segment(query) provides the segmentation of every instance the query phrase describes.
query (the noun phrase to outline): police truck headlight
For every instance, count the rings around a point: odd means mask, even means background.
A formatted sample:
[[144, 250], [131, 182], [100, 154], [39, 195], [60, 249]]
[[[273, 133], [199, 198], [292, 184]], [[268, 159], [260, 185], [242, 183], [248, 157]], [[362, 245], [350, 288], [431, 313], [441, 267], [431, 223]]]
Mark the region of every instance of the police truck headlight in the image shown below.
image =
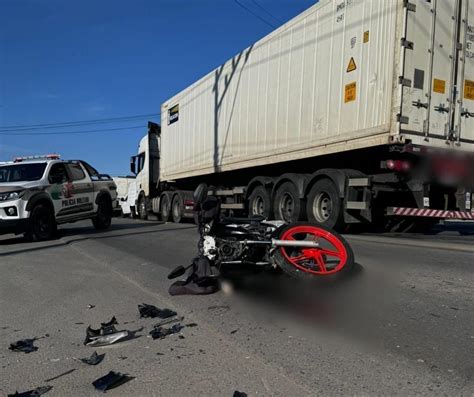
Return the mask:
[[25, 191], [12, 191], [14, 192], [0, 193], [0, 202], [5, 201], [15, 200], [20, 198], [23, 196], [24, 192]]

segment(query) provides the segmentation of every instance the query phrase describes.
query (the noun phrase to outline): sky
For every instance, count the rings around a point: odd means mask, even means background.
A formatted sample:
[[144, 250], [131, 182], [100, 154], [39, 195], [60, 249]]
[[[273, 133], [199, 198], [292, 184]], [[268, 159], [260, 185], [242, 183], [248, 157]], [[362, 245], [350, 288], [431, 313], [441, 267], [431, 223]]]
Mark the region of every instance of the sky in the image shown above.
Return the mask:
[[[162, 103], [273, 30], [272, 26], [278, 26], [315, 4], [315, 0], [82, 0], [0, 0], [0, 161], [8, 161], [17, 156], [58, 153], [65, 159], [82, 159], [88, 161], [101, 172], [116, 175], [129, 175], [129, 158], [136, 153], [140, 138], [145, 135], [148, 120], [159, 122], [160, 107]], [[24, 130], [25, 126], [117, 118], [144, 115], [143, 117], [110, 123], [98, 123], [65, 128], [39, 128]], [[58, 132], [101, 130], [95, 133], [62, 135]]]

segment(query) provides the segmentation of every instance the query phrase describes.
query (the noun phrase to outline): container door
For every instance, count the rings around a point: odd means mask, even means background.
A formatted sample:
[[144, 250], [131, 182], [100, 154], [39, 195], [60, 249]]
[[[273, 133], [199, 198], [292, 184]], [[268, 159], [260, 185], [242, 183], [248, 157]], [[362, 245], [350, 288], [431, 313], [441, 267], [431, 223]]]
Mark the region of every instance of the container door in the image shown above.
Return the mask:
[[455, 125], [455, 137], [457, 145], [465, 149], [472, 148], [474, 144], [474, 0], [463, 0], [461, 6], [461, 16], [460, 37], [461, 49], [458, 62], [458, 69], [459, 71], [457, 80], [458, 92], [458, 98], [456, 102]]
[[401, 130], [404, 134], [419, 136], [412, 141], [449, 140], [452, 135], [454, 108], [454, 92], [457, 64], [457, 42], [459, 11], [461, 0], [410, 0], [406, 5], [406, 33], [402, 43], [405, 55], [404, 72], [400, 79], [403, 89], [401, 119], [400, 117]]

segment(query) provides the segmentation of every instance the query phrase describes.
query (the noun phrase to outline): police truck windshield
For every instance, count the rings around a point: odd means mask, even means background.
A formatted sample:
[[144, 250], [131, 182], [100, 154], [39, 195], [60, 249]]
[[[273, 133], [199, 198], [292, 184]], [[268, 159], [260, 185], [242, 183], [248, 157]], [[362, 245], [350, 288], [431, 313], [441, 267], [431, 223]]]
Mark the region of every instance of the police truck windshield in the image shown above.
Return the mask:
[[41, 179], [44, 173], [46, 167], [46, 163], [23, 163], [19, 164], [16, 164], [0, 166], [0, 183], [20, 182], [35, 181]]

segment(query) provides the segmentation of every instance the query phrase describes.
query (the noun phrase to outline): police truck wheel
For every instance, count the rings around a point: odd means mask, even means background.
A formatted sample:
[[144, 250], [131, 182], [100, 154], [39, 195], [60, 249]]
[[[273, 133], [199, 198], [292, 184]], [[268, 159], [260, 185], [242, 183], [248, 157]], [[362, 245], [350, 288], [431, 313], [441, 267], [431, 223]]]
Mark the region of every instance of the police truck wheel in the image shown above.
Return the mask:
[[271, 219], [272, 215], [271, 204], [271, 198], [269, 192], [262, 186], [257, 186], [252, 192], [249, 197], [248, 203], [249, 207], [249, 216], [262, 216], [267, 219]]
[[184, 205], [182, 197], [178, 194], [173, 198], [172, 207], [172, 218], [174, 223], [180, 223], [184, 214]]
[[304, 208], [300, 199], [296, 186], [290, 182], [284, 182], [278, 189], [275, 195], [274, 206], [275, 218], [289, 223], [301, 220], [304, 216]]
[[163, 222], [168, 222], [170, 218], [171, 210], [171, 205], [170, 201], [169, 196], [165, 194], [165, 195], [162, 196], [161, 203], [161, 218]]
[[110, 203], [107, 199], [102, 199], [98, 204], [98, 208], [96, 216], [92, 220], [94, 226], [96, 230], [103, 230], [107, 229], [111, 226], [112, 214], [112, 208]]
[[343, 224], [342, 200], [340, 199], [338, 190], [335, 184], [330, 179], [321, 179], [315, 183], [309, 193], [307, 200], [307, 211], [308, 221], [322, 225], [328, 228], [340, 228]]
[[144, 196], [141, 196], [139, 200], [138, 207], [138, 215], [141, 220], [147, 220], [148, 216], [147, 208], [146, 204], [146, 200]]
[[44, 205], [40, 204], [35, 206], [31, 212], [29, 220], [28, 229], [25, 235], [26, 239], [30, 241], [43, 241], [51, 239], [57, 231], [57, 227], [53, 211], [48, 207]]

